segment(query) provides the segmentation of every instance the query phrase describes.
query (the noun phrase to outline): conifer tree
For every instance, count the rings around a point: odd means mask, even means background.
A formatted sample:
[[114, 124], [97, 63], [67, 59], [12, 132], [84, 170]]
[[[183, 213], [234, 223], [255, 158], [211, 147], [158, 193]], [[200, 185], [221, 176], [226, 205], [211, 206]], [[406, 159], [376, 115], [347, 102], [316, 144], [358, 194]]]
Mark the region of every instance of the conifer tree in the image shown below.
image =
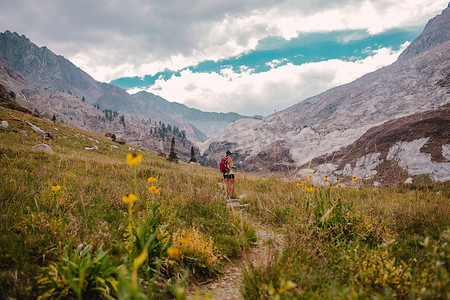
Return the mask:
[[195, 154], [193, 146], [191, 146], [191, 157], [189, 162], [192, 162], [197, 163], [197, 157], [196, 159]]
[[169, 161], [178, 163], [179, 158], [178, 158], [176, 153], [175, 150], [175, 140], [173, 136], [172, 139], [171, 144], [170, 151], [168, 158]]

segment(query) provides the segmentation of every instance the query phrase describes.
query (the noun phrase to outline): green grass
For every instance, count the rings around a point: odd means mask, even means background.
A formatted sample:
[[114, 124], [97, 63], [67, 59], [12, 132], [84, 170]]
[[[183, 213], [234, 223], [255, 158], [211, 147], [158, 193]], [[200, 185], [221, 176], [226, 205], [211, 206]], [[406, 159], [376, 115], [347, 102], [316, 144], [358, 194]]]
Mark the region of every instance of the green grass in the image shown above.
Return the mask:
[[[266, 266], [249, 266], [245, 271], [241, 290], [245, 299], [325, 299], [357, 298], [361, 299], [374, 298], [400, 298], [448, 299], [449, 293], [449, 280], [450, 204], [448, 196], [449, 183], [437, 183], [419, 187], [406, 185], [395, 188], [374, 189], [359, 183], [357, 187], [348, 188], [323, 186], [316, 186], [314, 190], [305, 192], [293, 183], [271, 180], [267, 180], [274, 188], [273, 194], [262, 186], [262, 181], [256, 182], [255, 188], [264, 191], [263, 200], [255, 195], [251, 212], [256, 216], [275, 228], [281, 228], [288, 243], [277, 255], [275, 261]], [[284, 188], [287, 202], [279, 199], [278, 192]], [[295, 283], [295, 287], [288, 289], [284, 288], [287, 282]], [[427, 238], [433, 241], [433, 246], [425, 246]], [[298, 188], [296, 196], [292, 196], [294, 188]]]
[[[119, 145], [106, 138], [61, 124], [0, 108], [0, 119], [9, 121], [9, 128], [0, 130], [0, 175], [1, 179], [0, 192], [0, 261], [1, 269], [0, 278], [1, 290], [7, 296], [21, 298], [34, 298], [40, 293], [35, 278], [39, 276], [41, 267], [60, 260], [65, 245], [93, 245], [95, 249], [101, 245], [108, 250], [112, 261], [118, 264], [126, 263], [121, 259], [126, 253], [122, 246], [128, 222], [128, 207], [121, 198], [129, 193], [137, 193], [138, 199], [133, 207], [135, 222], [146, 223], [149, 217], [149, 203], [156, 201], [162, 214], [161, 225], [166, 227], [170, 234], [194, 226], [207, 237], [212, 237], [215, 248], [231, 259], [239, 257], [242, 249], [248, 248], [254, 237], [251, 225], [241, 226], [241, 222], [225, 207], [225, 203], [212, 198], [221, 190], [218, 184], [221, 180], [218, 171], [182, 163], [173, 164], [158, 156], [152, 151], [133, 146], [143, 157], [142, 163], [136, 167], [136, 178], [133, 168], [127, 165], [125, 158], [129, 152], [128, 145]], [[33, 132], [23, 121], [28, 121], [52, 134], [53, 139], [45, 138]], [[31, 151], [31, 146], [44, 142], [53, 148], [54, 155]], [[146, 180], [151, 176], [158, 178], [156, 185], [159, 191], [154, 198], [148, 189], [150, 185]], [[172, 263], [166, 267], [164, 273], [178, 276]], [[94, 144], [99, 146], [99, 151], [88, 151], [83, 149]], [[61, 190], [55, 192], [51, 190], [53, 184], [61, 185]], [[27, 131], [28, 136], [17, 134], [21, 130]], [[167, 264], [167, 254], [160, 258]], [[169, 290], [167, 283], [160, 288]], [[87, 139], [99, 140], [99, 144]], [[191, 264], [191, 272], [197, 267]], [[117, 145], [119, 149], [113, 148], [109, 145]]]
[[[236, 192], [250, 205], [243, 214], [234, 213], [215, 195], [222, 190], [222, 179], [218, 170], [183, 163], [173, 164], [149, 150], [133, 146], [144, 157], [138, 167], [128, 166], [125, 159], [129, 145], [118, 144], [106, 138], [59, 123], [0, 108], [0, 120], [8, 120], [9, 128], [0, 128], [0, 288], [4, 297], [25, 299], [36, 298], [53, 286], [38, 278], [51, 278], [51, 266], [64, 270], [65, 262], [70, 261], [74, 264], [88, 264], [86, 277], [76, 269], [59, 278], [62, 288], [69, 286], [68, 296], [90, 295], [96, 291], [89, 280], [83, 286], [69, 277], [94, 278], [109, 275], [108, 295], [114, 297], [162, 299], [170, 298], [188, 282], [200, 281], [220, 273], [221, 266], [230, 260], [239, 259], [257, 238], [252, 223], [262, 224], [283, 235], [288, 243], [276, 251], [273, 261], [264, 266], [250, 264], [245, 270], [241, 286], [242, 296], [247, 299], [399, 298], [448, 299], [449, 267], [448, 234], [450, 216], [449, 183], [420, 184], [376, 189], [344, 179], [352, 187], [320, 186], [305, 192], [290, 175], [266, 177], [237, 173]], [[178, 258], [166, 251], [172, 241], [165, 238], [196, 230], [203, 236], [190, 241], [198, 250]], [[213, 239], [213, 249], [223, 259], [213, 263], [207, 260], [206, 241]], [[23, 121], [28, 121], [52, 134], [53, 139], [45, 138], [33, 132]], [[50, 144], [55, 153], [49, 154], [31, 151], [31, 147], [40, 143]], [[130, 217], [130, 207], [121, 200], [128, 192], [138, 195]], [[72, 255], [80, 243], [93, 251], [79, 259]], [[107, 252], [98, 254], [105, 263], [99, 268], [90, 260], [101, 247]], [[150, 194], [148, 177], [158, 178], [154, 184], [159, 193]], [[139, 260], [144, 249], [160, 249], [147, 255], [145, 261]], [[98, 151], [83, 150], [94, 144], [100, 147]], [[56, 193], [50, 188], [56, 183], [62, 187]], [[29, 136], [17, 134], [24, 129]], [[107, 272], [110, 265], [114, 272]]]

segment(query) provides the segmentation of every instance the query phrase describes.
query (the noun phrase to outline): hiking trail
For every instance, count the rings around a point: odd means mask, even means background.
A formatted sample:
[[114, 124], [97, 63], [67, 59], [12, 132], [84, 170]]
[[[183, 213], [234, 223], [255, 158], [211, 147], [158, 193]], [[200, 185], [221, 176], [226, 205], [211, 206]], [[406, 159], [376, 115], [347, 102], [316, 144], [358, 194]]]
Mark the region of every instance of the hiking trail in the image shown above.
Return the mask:
[[261, 266], [265, 265], [272, 260], [275, 253], [281, 246], [283, 242], [282, 236], [269, 227], [258, 222], [248, 219], [244, 211], [232, 208], [234, 213], [239, 214], [249, 222], [250, 222], [255, 229], [257, 237], [257, 241], [242, 256], [238, 261], [230, 261], [222, 268], [222, 274], [218, 277], [193, 286], [188, 287], [186, 293], [188, 299], [205, 299], [203, 298], [195, 298], [196, 294], [200, 296], [206, 296], [207, 299], [228, 300], [243, 299], [240, 291], [240, 287], [242, 280], [242, 271], [250, 262], [255, 266]]

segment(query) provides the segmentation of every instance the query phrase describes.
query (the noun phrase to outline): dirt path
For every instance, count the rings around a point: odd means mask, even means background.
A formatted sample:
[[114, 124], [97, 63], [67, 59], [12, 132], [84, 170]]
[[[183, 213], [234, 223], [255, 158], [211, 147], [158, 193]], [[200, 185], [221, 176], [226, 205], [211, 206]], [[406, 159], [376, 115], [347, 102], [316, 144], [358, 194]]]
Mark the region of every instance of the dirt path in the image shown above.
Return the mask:
[[[242, 270], [250, 261], [256, 266], [264, 265], [272, 259], [275, 252], [280, 246], [282, 243], [282, 239], [281, 235], [276, 233], [268, 227], [260, 224], [253, 223], [258, 239], [256, 243], [239, 261], [234, 262], [230, 262], [223, 268], [223, 274], [213, 282], [206, 282], [196, 287], [200, 295], [209, 296], [208, 299], [227, 300], [242, 299], [240, 291], [240, 285], [242, 281]], [[188, 299], [195, 299], [195, 289], [194, 289], [187, 293], [189, 294]]]

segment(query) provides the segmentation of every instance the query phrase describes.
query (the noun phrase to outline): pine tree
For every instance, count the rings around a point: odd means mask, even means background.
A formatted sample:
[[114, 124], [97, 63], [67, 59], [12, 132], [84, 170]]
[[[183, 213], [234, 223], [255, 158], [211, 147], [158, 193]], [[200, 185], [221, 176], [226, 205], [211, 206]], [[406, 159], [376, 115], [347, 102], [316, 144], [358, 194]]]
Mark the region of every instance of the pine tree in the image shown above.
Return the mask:
[[191, 157], [189, 161], [190, 162], [198, 163], [197, 162], [197, 157], [196, 159], [195, 154], [193, 146], [191, 146]]
[[169, 157], [168, 155], [168, 160], [172, 162], [178, 163], [179, 158], [178, 158], [176, 153], [175, 150], [175, 140], [173, 136], [172, 138], [170, 150]]

